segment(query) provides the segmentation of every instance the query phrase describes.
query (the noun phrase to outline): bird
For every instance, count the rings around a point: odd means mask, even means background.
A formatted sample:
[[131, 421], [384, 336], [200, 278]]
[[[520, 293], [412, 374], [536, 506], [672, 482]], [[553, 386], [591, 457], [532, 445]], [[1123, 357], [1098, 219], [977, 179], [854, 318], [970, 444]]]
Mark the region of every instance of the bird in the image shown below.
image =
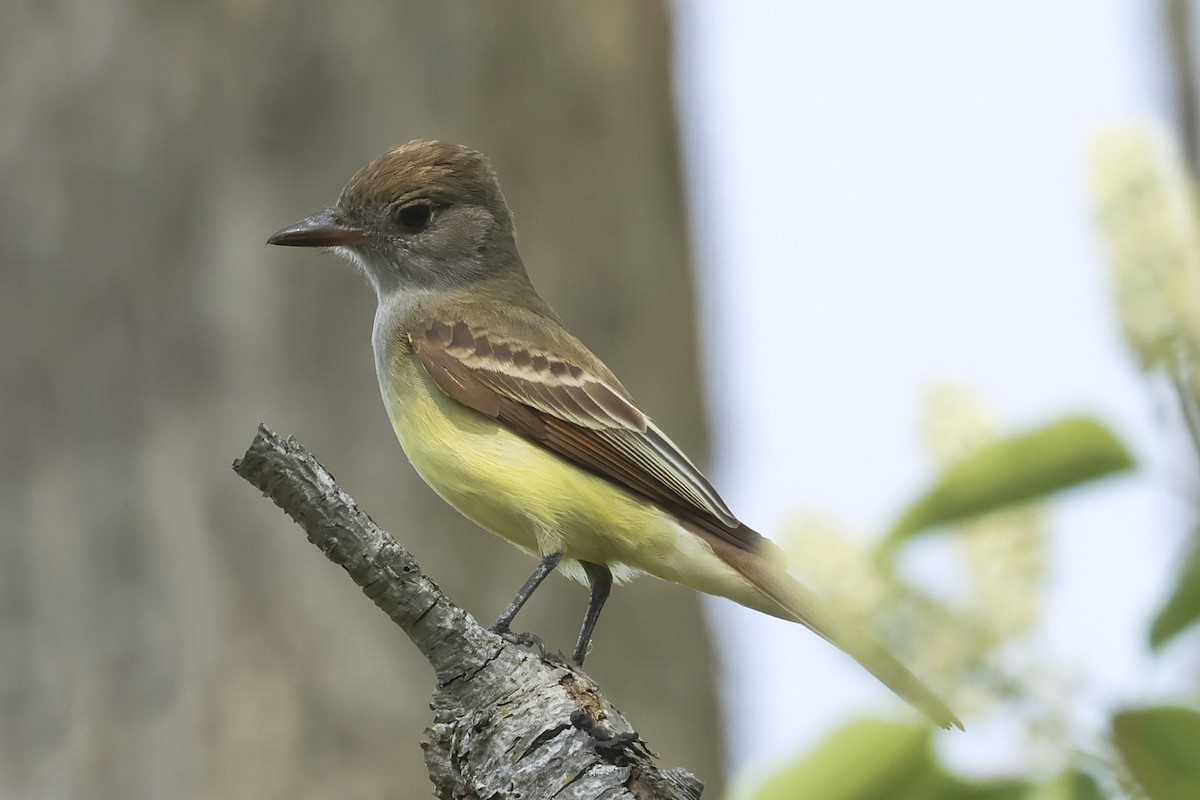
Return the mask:
[[590, 597], [571, 660], [582, 666], [612, 585], [645, 574], [731, 600], [759, 612], [801, 624], [853, 657], [879, 680], [942, 728], [963, 725], [946, 704], [891, 654], [789, 574], [780, 548], [738, 519], [699, 469], [638, 405], [610, 369], [572, 334], [533, 286], [517, 249], [513, 218], [493, 167], [481, 153], [458, 144], [420, 139], [394, 147], [357, 172], [344, 187], [335, 204], [272, 234], [267, 244], [326, 249], [346, 259], [364, 274], [378, 296], [371, 341], [381, 394], [397, 438], [417, 473], [440, 497], [472, 521], [538, 559], [537, 567], [491, 629], [522, 643], [541, 643], [533, 635], [512, 633], [513, 619], [546, 577], [555, 569], [590, 586]]

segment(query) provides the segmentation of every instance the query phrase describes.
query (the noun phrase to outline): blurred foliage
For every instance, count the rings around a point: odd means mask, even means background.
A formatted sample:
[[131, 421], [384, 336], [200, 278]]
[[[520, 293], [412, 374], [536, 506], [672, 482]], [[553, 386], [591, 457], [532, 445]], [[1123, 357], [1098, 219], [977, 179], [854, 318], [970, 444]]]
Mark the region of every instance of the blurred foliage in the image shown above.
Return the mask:
[[[1054, 724], [1066, 689], [1061, 685], [1039, 693], [1038, 682], [1054, 671], [1044, 664], [1010, 665], [1007, 646], [1027, 633], [1038, 615], [1045, 532], [1040, 509], [1029, 501], [1043, 499], [1133, 464], [1125, 447], [1099, 422], [1075, 415], [1011, 437], [997, 437], [985, 407], [967, 392], [945, 387], [931, 393], [927, 440], [933, 457], [944, 465], [940, 480], [890, 529], [916, 532], [934, 524], [953, 525], [969, 577], [969, 600], [957, 605], [928, 596], [898, 576], [895, 563], [908, 536], [884, 537], [871, 559], [847, 532], [824, 520], [802, 520], [792, 529], [789, 547], [810, 572], [804, 577], [865, 624], [938, 685], [954, 686], [951, 706], [978, 717], [999, 703], [1037, 707], [1027, 723], [1029, 737], [1062, 738], [1064, 723]], [[932, 748], [933, 730], [923, 723], [909, 725], [867, 718], [850, 722], [769, 779], [753, 795], [756, 800], [819, 798], [831, 800], [1102, 800], [1107, 796], [1091, 772], [1098, 772], [1129, 796], [1161, 800], [1200, 798], [1200, 713], [1169, 707], [1121, 712], [1114, 719], [1114, 755], [1063, 748], [1061, 770], [1050, 780], [969, 780], [955, 776], [939, 763]], [[1164, 640], [1197, 617], [1196, 596], [1184, 590], [1171, 598], [1154, 628], [1155, 641]], [[1183, 571], [1180, 587], [1195, 587], [1200, 558], [1194, 551]], [[1018, 482], [1025, 505], [1016, 508], [1012, 488], [987, 489], [988, 482]], [[972, 494], [969, 503], [952, 498], [940, 505], [928, 498], [949, 497], [955, 485]], [[889, 640], [887, 631], [899, 629], [905, 636]], [[1056, 445], [1070, 451], [1066, 455], [1049, 452]]]
[[[1130, 462], [1125, 450], [1100, 424], [1073, 416], [1038, 429], [1051, 434], [1019, 434], [1016, 441], [1070, 441], [1075, 453], [1068, 459], [1047, 454], [1043, 447], [1011, 446], [984, 400], [958, 386], [940, 386], [929, 393], [922, 427], [929, 455], [943, 477], [936, 486], [955, 485], [965, 463], [976, 484], [974, 514], [941, 515], [956, 533], [948, 540], [955, 549], [965, 575], [965, 596], [952, 603], [930, 595], [903, 578], [898, 566], [898, 540], [883, 539], [873, 547], [829, 519], [798, 517], [783, 533], [783, 542], [802, 580], [830, 599], [832, 605], [868, 630], [920, 674], [941, 686], [956, 687], [949, 704], [961, 713], [981, 715], [1001, 701], [1025, 699], [1033, 686], [1053, 700], [1064, 695], [1062, 686], [1042, 687], [1051, 671], [1039, 664], [1014, 664], [1007, 647], [1029, 632], [1041, 612], [1048, 530], [1040, 499], [1102, 473], [1102, 467], [1083, 465], [1078, 453], [1093, 452], [1101, 465]], [[987, 466], [998, 465], [990, 480], [997, 485], [1015, 473], [1033, 472], [1046, 477], [1038, 492], [1025, 492], [1025, 503], [1013, 503], [1011, 491], [987, 489]], [[1040, 469], [1041, 462], [1072, 463], [1075, 483]], [[1038, 464], [1024, 468], [1010, 456], [1015, 452]], [[987, 454], [1002, 454], [993, 461]]]
[[[1143, 370], [1164, 373], [1169, 379], [1179, 405], [1181, 418], [1200, 457], [1200, 209], [1195, 186], [1174, 137], [1162, 126], [1147, 124], [1112, 129], [1097, 137], [1092, 150], [1091, 187], [1093, 202], [1126, 339]], [[1195, 534], [1174, 586], [1150, 629], [1150, 645], [1157, 649], [1200, 618], [1200, 534]]]
[[1200, 713], [1194, 710], [1174, 707], [1153, 707], [1119, 712], [1113, 719], [1114, 738], [1125, 764], [1136, 781], [1152, 800], [1195, 800], [1200, 797]]
[[[950, 705], [977, 718], [1003, 703], [1033, 707], [1027, 725], [1030, 737], [1057, 735], [1061, 701], [1070, 694], [1064, 684], [1044, 685], [1054, 671], [1044, 664], [1013, 665], [1008, 646], [1027, 635], [1040, 613], [1047, 533], [1041, 500], [1133, 465], [1127, 450], [1109, 430], [1092, 418], [1070, 415], [1027, 432], [1003, 437], [983, 400], [959, 387], [941, 386], [930, 392], [923, 426], [928, 452], [941, 471], [937, 480], [874, 547], [874, 558], [846, 531], [827, 520], [799, 518], [784, 538], [795, 563], [804, 565], [803, 578], [864, 625], [937, 686], [952, 687]], [[867, 718], [851, 722], [763, 784], [754, 799], [827, 798], [834, 800], [964, 800], [1099, 800], [1104, 797], [1095, 780], [1076, 763], [1064, 763], [1052, 780], [967, 780], [954, 775], [938, 762], [931, 746], [933, 733], [926, 724], [907, 725]], [[951, 526], [968, 580], [966, 598], [954, 604], [928, 595], [901, 577], [896, 564], [912, 534], [936, 525]]]
[[1074, 768], [1068, 768], [1062, 772], [1055, 778], [1048, 782], [1031, 788], [1026, 796], [1027, 800], [1103, 800], [1104, 796], [1096, 782], [1088, 773]]
[[942, 474], [939, 480], [902, 514], [883, 542], [884, 548], [891, 548], [916, 533], [1047, 496], [1052, 493], [1131, 468], [1134, 462], [1125, 447], [1100, 423], [1088, 417], [1076, 416], [1062, 419], [1023, 434], [1007, 437], [979, 450]]
[[955, 800], [966, 797], [982, 800], [1020, 800], [1029, 797], [1030, 784], [1008, 781], [969, 784], [948, 773], [933, 757], [931, 729], [925, 724], [909, 725], [871, 718], [853, 720], [833, 733], [812, 751], [768, 780], [755, 795], [756, 800], [795, 800], [799, 798], [820, 798], [824, 800], [875, 800], [880, 797], [895, 800]]
[[1077, 769], [1068, 769], [1043, 784], [1022, 780], [966, 780], [953, 775], [938, 763], [932, 747], [932, 730], [925, 724], [909, 725], [872, 718], [862, 718], [848, 723], [833, 733], [810, 752], [766, 781], [755, 795], [755, 800], [799, 800], [803, 798], [819, 798], [823, 800], [1026, 800], [1103, 800], [1103, 796], [1093, 777]]
[[1175, 587], [1153, 621], [1150, 632], [1150, 643], [1153, 648], [1158, 649], [1180, 632], [1200, 620], [1200, 534], [1194, 534], [1189, 555], [1184, 560], [1178, 575]]
[[[1145, 800], [1200, 800], [1200, 711], [1172, 706], [1126, 709], [1112, 715], [1110, 738], [1097, 742], [1072, 721], [1067, 703], [1074, 680], [1063, 677], [1055, 684], [1053, 664], [1037, 663], [1035, 648], [1025, 647], [1022, 661], [1014, 662], [1012, 646], [1029, 633], [1040, 614], [1047, 532], [1041, 503], [1083, 483], [1132, 468], [1133, 460], [1122, 443], [1097, 420], [1070, 415], [1024, 433], [1001, 436], [984, 403], [960, 390], [943, 388], [931, 393], [925, 425], [926, 444], [940, 474], [932, 487], [915, 500], [871, 550], [830, 520], [800, 519], [785, 542], [806, 572], [802, 577], [864, 623], [934, 685], [948, 687], [950, 706], [976, 719], [996, 707], [1024, 722], [1024, 733], [1054, 768], [1053, 777], [1029, 775], [1010, 780], [968, 780], [954, 775], [936, 760], [931, 728], [863, 718], [847, 724], [763, 783], [754, 800], [817, 798], [829, 800], [1008, 798], [1027, 800], [1097, 800], [1119, 796]], [[1174, 143], [1161, 129], [1138, 128], [1099, 136], [1093, 153], [1092, 192], [1125, 337], [1143, 370], [1166, 373], [1179, 405], [1181, 419], [1200, 457], [1200, 204]], [[897, 559], [915, 535], [935, 527], [948, 527], [961, 554], [968, 598], [955, 604], [925, 594], [900, 576]], [[1157, 650], [1200, 619], [1200, 533], [1194, 537], [1175, 584], [1150, 627], [1149, 643]]]

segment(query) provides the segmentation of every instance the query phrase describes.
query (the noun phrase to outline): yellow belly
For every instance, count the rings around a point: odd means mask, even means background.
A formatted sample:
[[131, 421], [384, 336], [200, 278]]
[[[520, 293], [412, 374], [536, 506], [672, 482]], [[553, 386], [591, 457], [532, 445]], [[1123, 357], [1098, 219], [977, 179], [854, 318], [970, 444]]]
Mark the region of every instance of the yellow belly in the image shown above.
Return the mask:
[[420, 476], [448, 503], [477, 524], [535, 555], [562, 552], [566, 574], [581, 578], [576, 560], [608, 564], [619, 580], [644, 572], [707, 592], [734, 597], [745, 594], [748, 584], [715, 556], [706, 544], [653, 504], [575, 466], [493, 420], [448, 398], [432, 381], [418, 363], [406, 354], [395, 354], [381, 375], [381, 388], [387, 411], [402, 446]]

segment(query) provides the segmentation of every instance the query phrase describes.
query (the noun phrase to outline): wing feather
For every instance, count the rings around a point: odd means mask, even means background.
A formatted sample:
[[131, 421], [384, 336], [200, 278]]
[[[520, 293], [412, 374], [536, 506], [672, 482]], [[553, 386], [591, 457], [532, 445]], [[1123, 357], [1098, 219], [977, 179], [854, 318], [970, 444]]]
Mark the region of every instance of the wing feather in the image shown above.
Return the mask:
[[454, 400], [505, 423], [518, 432], [583, 467], [679, 514], [741, 549], [757, 551], [765, 540], [738, 520], [692, 462], [637, 407], [623, 390], [561, 355], [529, 347], [463, 321], [431, 319], [417, 325], [409, 335], [415, 355], [437, 385]]

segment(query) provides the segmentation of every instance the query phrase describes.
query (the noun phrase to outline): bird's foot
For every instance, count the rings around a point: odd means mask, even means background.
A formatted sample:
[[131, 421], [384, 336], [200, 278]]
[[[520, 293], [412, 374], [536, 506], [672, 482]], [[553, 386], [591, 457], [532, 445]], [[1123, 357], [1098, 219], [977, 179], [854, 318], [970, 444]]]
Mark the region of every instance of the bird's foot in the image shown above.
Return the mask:
[[508, 625], [499, 622], [489, 628], [491, 632], [498, 635], [505, 640], [520, 647], [527, 647], [536, 648], [542, 661], [547, 659], [547, 651], [541, 638], [534, 634], [526, 632], [512, 632]]
[[582, 710], [578, 710], [572, 713], [570, 720], [573, 726], [592, 737], [596, 753], [616, 766], [628, 766], [636, 755], [649, 754], [636, 731], [613, 733], [602, 728], [589, 714]]

